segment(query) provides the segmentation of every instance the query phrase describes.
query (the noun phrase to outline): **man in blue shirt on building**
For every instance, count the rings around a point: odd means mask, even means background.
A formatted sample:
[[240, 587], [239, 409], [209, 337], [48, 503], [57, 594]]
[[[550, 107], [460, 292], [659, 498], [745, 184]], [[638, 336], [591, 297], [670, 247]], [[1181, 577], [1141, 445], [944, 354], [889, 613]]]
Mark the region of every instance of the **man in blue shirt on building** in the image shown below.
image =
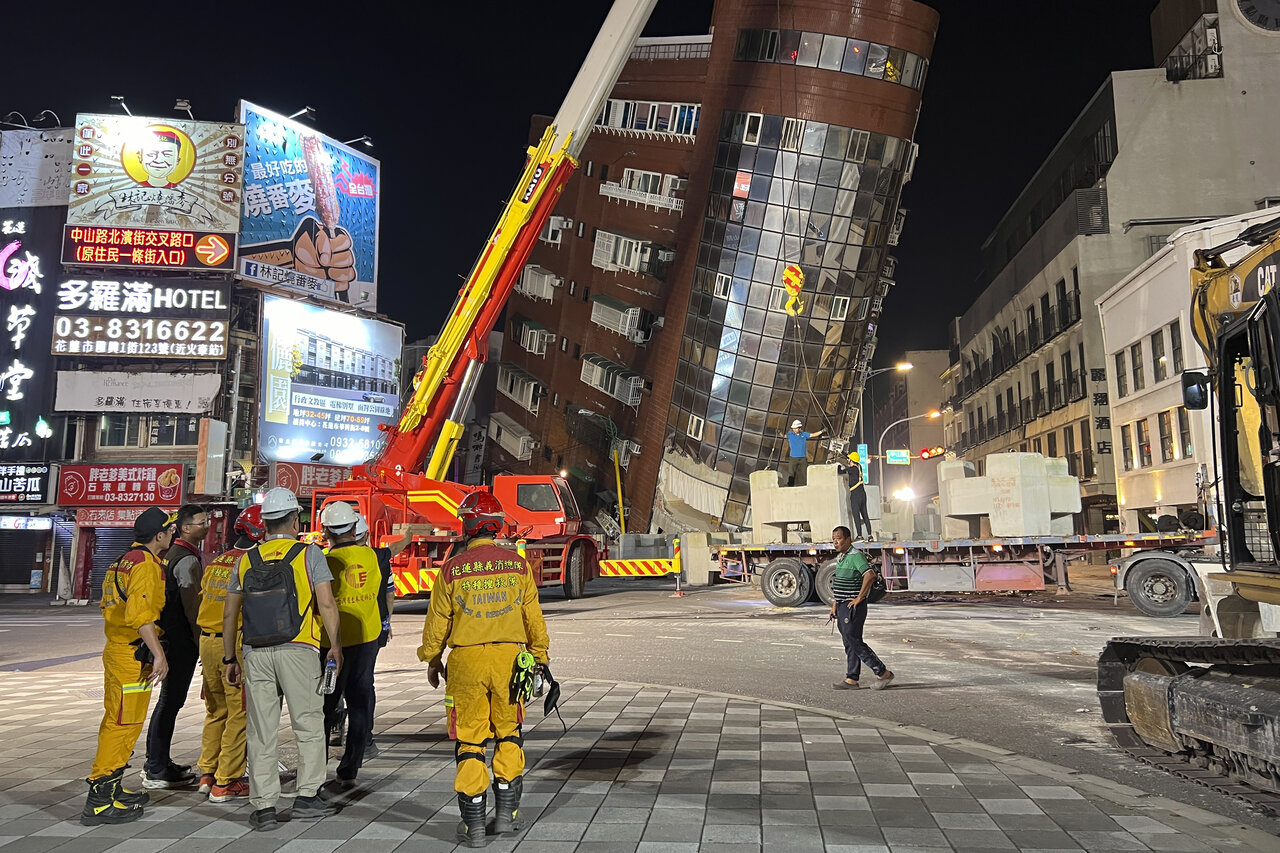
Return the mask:
[[791, 425], [791, 432], [786, 434], [789, 447], [789, 457], [786, 462], [785, 472], [787, 477], [787, 486], [803, 486], [807, 484], [807, 475], [808, 455], [807, 440], [822, 435], [822, 429], [812, 433], [803, 431], [803, 422], [796, 418]]

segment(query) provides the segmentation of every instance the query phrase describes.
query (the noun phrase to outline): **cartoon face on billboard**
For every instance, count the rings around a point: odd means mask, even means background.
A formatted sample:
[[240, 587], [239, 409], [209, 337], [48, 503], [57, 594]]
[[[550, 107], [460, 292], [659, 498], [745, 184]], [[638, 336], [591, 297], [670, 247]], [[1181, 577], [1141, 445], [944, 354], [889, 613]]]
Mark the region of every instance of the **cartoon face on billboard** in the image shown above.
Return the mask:
[[190, 175], [194, 166], [196, 147], [188, 135], [181, 130], [168, 124], [152, 124], [143, 129], [133, 138], [123, 144], [121, 150], [121, 162], [127, 174], [141, 186], [171, 188], [177, 186]]

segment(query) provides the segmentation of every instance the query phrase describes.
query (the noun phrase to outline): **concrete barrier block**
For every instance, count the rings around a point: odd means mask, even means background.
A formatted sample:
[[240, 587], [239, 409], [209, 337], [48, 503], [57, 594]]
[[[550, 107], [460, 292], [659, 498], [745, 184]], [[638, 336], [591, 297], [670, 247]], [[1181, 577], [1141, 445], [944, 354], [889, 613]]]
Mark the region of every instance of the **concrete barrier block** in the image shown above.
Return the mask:
[[681, 554], [685, 580], [690, 585], [710, 585], [712, 572], [718, 571], [719, 566], [718, 561], [712, 549], [713, 545], [712, 538], [709, 534], [701, 532], [688, 532], [681, 535]]
[[788, 526], [798, 523], [807, 523], [815, 541], [825, 541], [836, 526], [852, 527], [849, 507], [847, 478], [837, 465], [813, 465], [808, 468], [807, 485], [799, 487], [779, 487], [773, 471], [760, 471], [750, 474], [752, 523], [756, 543], [776, 543], [788, 541]]

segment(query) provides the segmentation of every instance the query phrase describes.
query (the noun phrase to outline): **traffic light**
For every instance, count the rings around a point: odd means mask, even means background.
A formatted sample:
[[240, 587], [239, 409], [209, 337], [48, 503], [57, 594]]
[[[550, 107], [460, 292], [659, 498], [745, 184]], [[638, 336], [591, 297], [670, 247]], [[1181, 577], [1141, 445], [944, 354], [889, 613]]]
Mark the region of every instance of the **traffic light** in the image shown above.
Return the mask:
[[945, 448], [941, 446], [936, 446], [929, 448], [923, 448], [920, 452], [920, 459], [925, 460], [942, 456], [945, 452]]

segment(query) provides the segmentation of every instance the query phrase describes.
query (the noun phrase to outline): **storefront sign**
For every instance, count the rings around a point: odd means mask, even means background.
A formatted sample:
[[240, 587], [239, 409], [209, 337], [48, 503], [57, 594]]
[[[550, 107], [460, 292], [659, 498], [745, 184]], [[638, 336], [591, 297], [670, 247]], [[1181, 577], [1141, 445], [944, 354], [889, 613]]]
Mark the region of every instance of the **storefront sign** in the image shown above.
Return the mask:
[[53, 318], [52, 353], [62, 355], [158, 357], [202, 359], [222, 359], [226, 358], [230, 307], [230, 282], [184, 279], [108, 280], [73, 278], [60, 282], [57, 293], [57, 313]]
[[74, 133], [70, 127], [32, 130], [0, 129], [0, 208], [17, 207], [61, 207], [66, 205], [70, 187], [71, 167]]
[[51, 530], [53, 526], [53, 519], [48, 517], [32, 516], [0, 516], [0, 530], [31, 530], [44, 531]]
[[316, 132], [311, 128], [242, 100], [239, 117], [245, 124], [244, 202], [240, 227], [242, 238], [240, 275], [245, 279], [302, 290], [311, 294], [376, 311], [380, 182], [380, 161]]
[[271, 486], [281, 486], [290, 490], [300, 497], [310, 497], [316, 490], [331, 488], [350, 478], [351, 468], [342, 466], [274, 461], [269, 465], [269, 481]]
[[209, 411], [221, 386], [221, 375], [216, 373], [139, 373], [72, 371], [58, 371], [55, 410], [65, 412], [149, 412], [200, 414]]
[[[108, 527], [121, 528], [132, 527], [136, 519], [145, 508], [139, 507], [108, 507], [104, 508], [85, 508], [76, 510], [76, 520], [79, 525], [85, 527]], [[176, 505], [160, 507], [170, 511], [177, 509]]]
[[55, 434], [49, 419], [52, 403], [52, 378], [53, 360], [43, 342], [51, 336], [53, 317], [52, 279], [57, 273], [57, 237], [65, 209], [58, 207], [0, 209], [0, 464], [48, 459], [45, 442]]
[[240, 124], [187, 121], [112, 114], [78, 114], [67, 221], [69, 225], [100, 225], [146, 229], [197, 228], [235, 236], [239, 223], [244, 150], [244, 128]]
[[393, 423], [399, 411], [398, 368], [403, 342], [403, 327], [279, 298], [264, 297], [259, 420], [259, 454], [264, 461], [322, 462], [342, 466], [362, 463], [373, 454], [382, 436], [378, 425]]
[[129, 228], [86, 227], [67, 225], [63, 235], [62, 261], [67, 264], [87, 266], [124, 267], [139, 269], [197, 270], [233, 271], [236, 235], [186, 230], [145, 230]]
[[177, 504], [181, 502], [185, 479], [185, 467], [182, 463], [126, 464], [95, 463], [87, 464], [63, 465], [60, 474], [57, 504], [69, 506], [120, 505], [143, 507], [160, 504]]
[[50, 476], [51, 468], [48, 463], [41, 464], [18, 464], [0, 465], [0, 504], [23, 503], [47, 503], [50, 490]]

